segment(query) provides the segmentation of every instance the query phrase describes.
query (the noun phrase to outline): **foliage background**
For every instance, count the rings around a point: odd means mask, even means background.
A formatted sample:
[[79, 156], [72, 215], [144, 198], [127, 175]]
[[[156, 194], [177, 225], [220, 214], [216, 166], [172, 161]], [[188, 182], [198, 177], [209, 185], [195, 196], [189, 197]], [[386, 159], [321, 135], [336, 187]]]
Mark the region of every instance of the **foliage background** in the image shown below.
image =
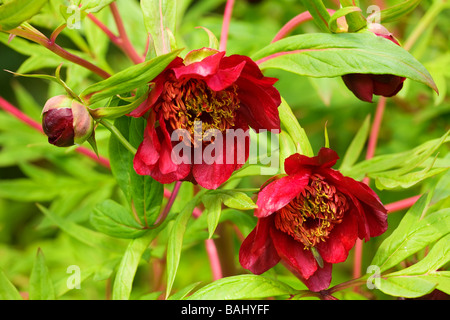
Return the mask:
[[[95, 245], [90, 245], [63, 232], [37, 208], [38, 203], [70, 221], [89, 227], [89, 218], [94, 206], [106, 198], [124, 199], [109, 171], [73, 151], [59, 149], [48, 144], [45, 137], [4, 112], [0, 110], [0, 267], [15, 286], [23, 293], [29, 292], [30, 275], [38, 247], [44, 253], [50, 276], [61, 299], [110, 299], [111, 287], [124, 243], [120, 243], [118, 252], [109, 251]], [[450, 98], [448, 94], [450, 75], [450, 10], [446, 9], [432, 20], [409, 51], [430, 71], [440, 90], [439, 96], [424, 85], [408, 80], [399, 95], [388, 100], [379, 137], [376, 154], [389, 154], [409, 150], [429, 140], [439, 138], [450, 129]], [[324, 127], [326, 123], [331, 147], [342, 157], [368, 114], [373, 118], [376, 105], [359, 101], [345, 87], [341, 79], [313, 79], [278, 70], [269, 70], [266, 74], [280, 79], [276, 86], [290, 105], [309, 138], [316, 153], [324, 143]], [[236, 53], [250, 55], [268, 44], [279, 29], [295, 15], [305, 10], [300, 1], [291, 0], [236, 1], [230, 28], [227, 54]], [[185, 47], [185, 52], [208, 45], [207, 34], [196, 26], [207, 27], [218, 37], [221, 29], [225, 0], [197, 0], [188, 2], [184, 17], [178, 20], [177, 39], [179, 47]], [[125, 68], [131, 64], [89, 20], [84, 19], [78, 36], [66, 29], [58, 39], [60, 45], [91, 55], [99, 65], [114, 72]], [[60, 87], [42, 80], [15, 77], [9, 73], [0, 71], [0, 96], [17, 106], [32, 118], [39, 121], [41, 109], [48, 97], [63, 93]], [[7, 35], [0, 33], [0, 68], [25, 73], [30, 72], [52, 74], [61, 61], [43, 50], [36, 51], [35, 46], [25, 45], [21, 39], [14, 39], [9, 46]], [[184, 249], [173, 288], [174, 292], [199, 281], [199, 287], [212, 281], [212, 276], [203, 241], [208, 232], [189, 228], [184, 241]], [[145, 257], [152, 257], [149, 263], [142, 262], [136, 275], [131, 298], [156, 298], [164, 287], [164, 252], [167, 234], [162, 233]], [[120, 0], [118, 4], [131, 40], [140, 53], [145, 49], [146, 34], [138, 1]], [[397, 21], [384, 24], [403, 44], [434, 2], [425, 0], [411, 13]], [[441, 178], [443, 173], [406, 189], [377, 191], [384, 204], [425, 193]], [[385, 234], [364, 245], [363, 270], [368, 266], [377, 247], [396, 227], [405, 212], [401, 211], [389, 215], [389, 229]], [[48, 36], [61, 21], [61, 17], [54, 16], [49, 7], [44, 7], [43, 12], [30, 21]], [[82, 68], [70, 64], [69, 69], [63, 69], [68, 83], [72, 88], [84, 88], [90, 81]], [[79, 266], [84, 280], [80, 290], [66, 291], [67, 268], [70, 264]], [[235, 274], [246, 273], [236, 260], [241, 240], [234, 233], [230, 222], [219, 225], [220, 233], [230, 233], [233, 238], [231, 249], [235, 259], [233, 266]], [[353, 254], [345, 262], [334, 267], [332, 285], [351, 279]], [[362, 295], [350, 290], [338, 293], [338, 297], [393, 299], [377, 290], [365, 290]], [[305, 287], [282, 267], [278, 265], [270, 274], [300, 289]], [[96, 134], [100, 154], [107, 156], [109, 132], [100, 127]], [[185, 201], [193, 191], [192, 185], [185, 183], [172, 211], [181, 210]], [[245, 236], [253, 227], [255, 222], [250, 210], [239, 226]], [[259, 187], [268, 177], [250, 177], [241, 182], [242, 187]], [[109, 10], [103, 10], [96, 15], [114, 30], [114, 25]], [[314, 23], [310, 22], [295, 29], [297, 34], [317, 31]], [[439, 149], [441, 158], [448, 158], [448, 146]], [[335, 1], [325, 1], [328, 8], [336, 8]], [[373, 1], [361, 1], [361, 7], [366, 8]], [[50, 5], [57, 6], [61, 1], [51, 0]], [[388, 6], [400, 1], [385, 1]], [[364, 149], [359, 160], [364, 158]]]

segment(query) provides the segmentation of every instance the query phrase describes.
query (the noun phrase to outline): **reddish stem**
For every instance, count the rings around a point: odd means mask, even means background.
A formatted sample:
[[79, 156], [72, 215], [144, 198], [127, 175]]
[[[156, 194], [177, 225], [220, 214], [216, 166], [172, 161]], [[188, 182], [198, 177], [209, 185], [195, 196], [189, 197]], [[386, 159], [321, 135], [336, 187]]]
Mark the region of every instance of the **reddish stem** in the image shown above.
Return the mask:
[[222, 270], [221, 266], [220, 261], [215, 243], [213, 239], [208, 239], [206, 240], [205, 241], [205, 245], [206, 249], [209, 259], [213, 275], [213, 280], [217, 280], [222, 278], [223, 276]]
[[[44, 134], [41, 124], [32, 119], [23, 113], [14, 106], [0, 96], [0, 108], [1, 108], [26, 124]], [[98, 156], [92, 151], [82, 146], [75, 149], [75, 151], [86, 156], [87, 156], [99, 164], [107, 168], [110, 168], [110, 164], [108, 159], [104, 158], [105, 157]]]
[[8, 31], [11, 34], [16, 35], [34, 42], [39, 44], [43, 46], [57, 55], [67, 60], [82, 66], [98, 75], [103, 78], [109, 78], [110, 74], [93, 64], [75, 55], [70, 53], [58, 45], [53, 41], [47, 38], [40, 35], [21, 28], [16, 28]]
[[418, 195], [416, 196], [415, 196], [405, 199], [392, 203], [385, 205], [386, 210], [387, 208], [388, 214], [405, 209], [411, 207], [421, 196], [422, 195]]
[[222, 51], [226, 51], [226, 50], [229, 28], [231, 18], [234, 4], [234, 0], [227, 0], [227, 2], [225, 8], [223, 21], [220, 40], [219, 50]]
[[125, 27], [121, 18], [119, 11], [115, 2], [110, 3], [110, 8], [114, 18], [119, 34], [119, 38], [121, 43], [120, 47], [128, 56], [135, 64], [141, 63], [146, 59], [137, 53], [130, 41], [128, 37], [126, 32]]
[[[378, 138], [379, 133], [381, 125], [386, 104], [386, 98], [381, 96], [378, 101], [375, 115], [370, 134], [368, 144], [366, 155], [366, 159], [370, 159], [373, 158], [377, 144]], [[353, 277], [358, 279], [361, 275], [362, 258], [363, 250], [363, 242], [361, 239], [357, 239], [355, 247], [354, 263], [353, 268]], [[369, 186], [370, 178], [368, 177], [364, 177], [363, 182]]]
[[371, 131], [368, 143], [368, 147], [366, 155], [366, 159], [370, 159], [374, 157], [378, 139], [380, 129], [386, 104], [386, 98], [381, 96], [378, 102], [374, 120]]
[[[286, 23], [279, 31], [275, 36], [271, 42], [272, 43], [277, 41], [285, 37], [297, 27], [303, 23], [308, 21], [313, 20], [313, 18], [310, 13], [309, 11], [305, 11], [296, 16]], [[328, 9], [326, 10], [332, 15], [335, 11], [336, 10]]]

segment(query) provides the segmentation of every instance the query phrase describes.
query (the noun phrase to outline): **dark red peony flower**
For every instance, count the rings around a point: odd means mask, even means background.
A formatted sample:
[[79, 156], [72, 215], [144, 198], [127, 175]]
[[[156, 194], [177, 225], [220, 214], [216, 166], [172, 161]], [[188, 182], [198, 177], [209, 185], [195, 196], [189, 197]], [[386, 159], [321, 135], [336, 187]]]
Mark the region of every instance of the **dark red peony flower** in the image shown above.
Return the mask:
[[[405, 78], [389, 74], [349, 74], [341, 76], [348, 89], [354, 93], [356, 97], [363, 101], [372, 102], [373, 95], [380, 95], [386, 97], [391, 97], [397, 94], [402, 89]], [[391, 41], [398, 45], [400, 45], [390, 32], [384, 27], [382, 25], [373, 23], [369, 26], [369, 30], [378, 36], [382, 37]]]
[[51, 98], [47, 101], [42, 111], [42, 125], [44, 132], [48, 137], [49, 143], [59, 147], [67, 147], [76, 144], [80, 144], [87, 140], [93, 133], [94, 127], [94, 121], [86, 107], [77, 101], [64, 95], [60, 95]]
[[333, 150], [323, 147], [316, 158], [295, 154], [286, 159], [285, 164], [286, 175], [280, 178], [276, 177], [264, 185], [259, 192], [255, 214], [258, 219], [257, 226], [244, 241], [240, 249], [239, 258], [241, 265], [255, 274], [261, 274], [274, 266], [280, 261], [313, 291], [328, 289], [331, 279], [332, 264], [345, 261], [357, 238], [368, 240], [385, 232], [387, 228], [387, 212], [376, 194], [365, 184], [344, 176], [338, 171], [331, 168], [339, 158]]
[[[229, 178], [234, 171], [242, 166], [248, 158], [249, 148], [248, 126], [257, 131], [264, 129], [280, 129], [280, 122], [277, 108], [281, 102], [280, 94], [273, 86], [277, 79], [264, 76], [256, 64], [249, 57], [238, 55], [224, 56], [226, 52], [221, 52], [211, 49], [205, 48], [189, 52], [184, 60], [178, 57], [159, 75], [151, 81], [152, 89], [146, 101], [129, 114], [135, 117], [147, 116], [148, 121], [143, 140], [134, 159], [134, 168], [138, 174], [151, 176], [162, 184], [182, 180], [190, 181], [209, 189], [215, 189]], [[241, 136], [225, 135], [231, 131]], [[203, 155], [210, 155], [209, 159]]]

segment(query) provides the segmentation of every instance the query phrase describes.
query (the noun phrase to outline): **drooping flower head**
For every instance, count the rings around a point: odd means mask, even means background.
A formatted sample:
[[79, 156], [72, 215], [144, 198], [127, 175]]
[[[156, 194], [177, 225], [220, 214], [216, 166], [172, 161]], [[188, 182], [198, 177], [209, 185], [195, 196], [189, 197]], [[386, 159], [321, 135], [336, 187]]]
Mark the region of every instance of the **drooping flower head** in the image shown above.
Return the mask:
[[[258, 132], [262, 129], [271, 130], [280, 130], [280, 122], [277, 108], [281, 102], [280, 94], [273, 86], [277, 79], [263, 76], [257, 65], [249, 57], [238, 55], [225, 56], [225, 52], [205, 48], [189, 52], [184, 60], [178, 57], [159, 75], [151, 81], [152, 89], [146, 101], [129, 114], [135, 117], [147, 116], [148, 122], [143, 141], [139, 147], [134, 160], [134, 168], [138, 174], [151, 176], [160, 183], [169, 183], [180, 180], [188, 180], [210, 189], [214, 189], [227, 180], [235, 170], [242, 166], [248, 158], [249, 148], [248, 132], [249, 126]], [[240, 137], [225, 135], [230, 131], [242, 133]], [[202, 157], [207, 150], [213, 159]]]
[[[356, 97], [363, 101], [372, 102], [373, 95], [380, 95], [386, 97], [391, 97], [397, 94], [402, 88], [406, 78], [388, 74], [349, 74], [341, 76], [348, 89], [354, 93]], [[367, 28], [377, 36], [382, 37], [391, 41], [398, 45], [400, 45], [398, 41], [394, 37], [385, 27], [379, 24], [373, 23]]]
[[244, 241], [240, 249], [239, 258], [241, 265], [255, 274], [261, 274], [274, 266], [280, 261], [312, 290], [317, 291], [326, 289], [330, 285], [332, 264], [345, 261], [357, 238], [368, 240], [385, 232], [387, 228], [387, 212], [375, 192], [365, 184], [344, 176], [337, 170], [332, 169], [338, 158], [337, 154], [329, 148], [322, 148], [316, 158], [295, 154], [286, 159], [285, 164], [286, 176], [276, 177], [268, 181], [259, 192], [254, 215], [258, 218], [257, 225]]
[[65, 95], [61, 95], [50, 98], [46, 103], [42, 111], [42, 125], [44, 132], [48, 137], [49, 143], [59, 147], [67, 147], [76, 144], [80, 144], [87, 140], [92, 135], [94, 128], [94, 121], [86, 107], [77, 101]]

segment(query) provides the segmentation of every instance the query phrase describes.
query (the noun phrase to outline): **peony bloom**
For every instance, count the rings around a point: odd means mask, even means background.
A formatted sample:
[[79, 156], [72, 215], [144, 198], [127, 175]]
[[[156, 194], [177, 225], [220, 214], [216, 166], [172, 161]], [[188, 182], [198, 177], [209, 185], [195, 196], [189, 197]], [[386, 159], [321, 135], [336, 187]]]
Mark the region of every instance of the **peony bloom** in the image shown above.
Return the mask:
[[[138, 174], [151, 176], [160, 183], [170, 183], [180, 180], [190, 181], [209, 189], [215, 189], [229, 178], [233, 172], [244, 164], [249, 155], [249, 141], [248, 132], [249, 126], [257, 131], [262, 130], [280, 129], [280, 122], [277, 108], [281, 102], [279, 93], [273, 86], [277, 79], [264, 77], [257, 65], [249, 57], [238, 55], [224, 56], [226, 52], [221, 52], [211, 49], [205, 48], [189, 52], [184, 60], [178, 57], [159, 75], [151, 81], [153, 87], [146, 101], [129, 114], [135, 117], [147, 116], [148, 121], [143, 140], [134, 159], [134, 168]], [[227, 136], [229, 132], [237, 133], [238, 138]]]
[[[380, 95], [386, 97], [391, 97], [397, 94], [402, 89], [405, 78], [389, 74], [349, 74], [341, 76], [348, 89], [354, 93], [356, 97], [363, 101], [372, 102], [373, 95]], [[398, 41], [393, 36], [386, 28], [379, 24], [374, 24], [369, 25], [369, 30], [376, 35], [387, 39], [399, 45]]]
[[387, 212], [376, 194], [365, 184], [344, 176], [339, 172], [331, 168], [336, 163], [338, 156], [332, 149], [322, 148], [316, 158], [295, 154], [286, 159], [285, 164], [286, 175], [269, 180], [259, 191], [255, 215], [258, 219], [257, 226], [247, 237], [240, 248], [239, 259], [242, 266], [255, 274], [261, 274], [274, 266], [280, 261], [313, 291], [319, 291], [328, 288], [331, 280], [332, 264], [345, 261], [357, 238], [368, 240], [385, 232], [387, 228]]
[[42, 125], [44, 132], [48, 137], [49, 143], [59, 147], [67, 147], [76, 144], [80, 144], [87, 140], [92, 135], [94, 128], [94, 121], [86, 107], [77, 101], [64, 95], [59, 95], [49, 99], [44, 106], [42, 113]]

